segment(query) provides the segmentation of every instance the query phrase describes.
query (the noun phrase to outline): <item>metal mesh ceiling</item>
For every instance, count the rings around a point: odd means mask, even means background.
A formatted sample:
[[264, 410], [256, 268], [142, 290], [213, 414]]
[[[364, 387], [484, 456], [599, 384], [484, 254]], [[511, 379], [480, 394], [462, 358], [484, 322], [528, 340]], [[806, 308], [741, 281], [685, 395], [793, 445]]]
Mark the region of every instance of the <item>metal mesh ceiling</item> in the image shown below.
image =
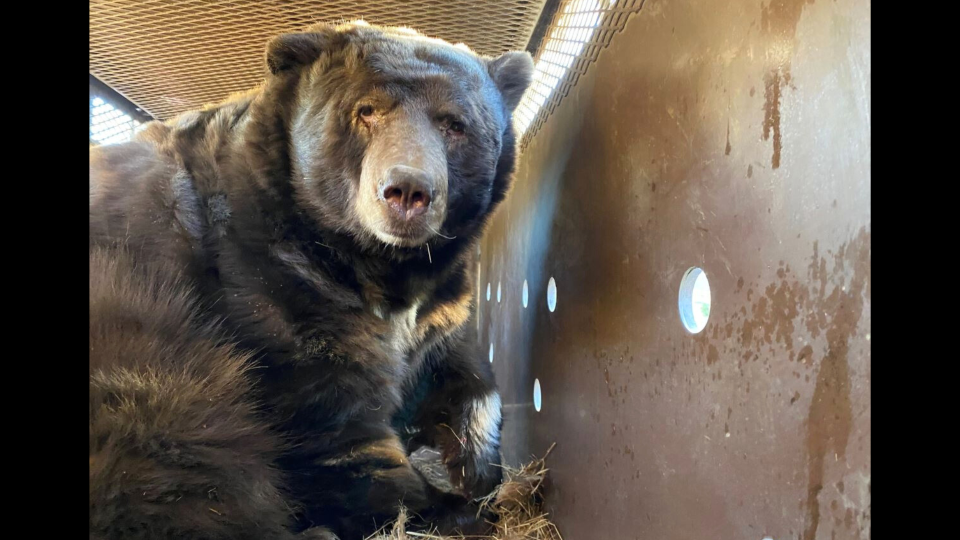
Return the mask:
[[525, 47], [540, 14], [544, 0], [440, 0], [429, 1], [379, 0], [374, 2], [352, 1], [206, 0], [90, 0], [90, 73], [157, 119], [165, 119], [181, 112], [224, 99], [231, 93], [252, 88], [262, 80], [264, 46], [269, 39], [281, 33], [301, 30], [312, 23], [362, 18], [374, 24], [411, 26], [425, 34], [454, 42], [463, 42], [479, 53], [491, 55]]
[[641, 10], [644, 0], [562, 0], [551, 18], [543, 39], [539, 44], [535, 57], [536, 68], [530, 89], [526, 92], [515, 113], [516, 125], [522, 135], [521, 144], [526, 146], [560, 102], [578, 82], [580, 76], [584, 74], [615, 35], [623, 29], [629, 17]]
[[[534, 80], [514, 116], [525, 147], [565, 96], [632, 15], [640, 11], [645, 0], [453, 0], [442, 2], [404, 1], [306, 1], [92, 0], [90, 4], [90, 73], [154, 117], [161, 120], [205, 104], [218, 102], [232, 93], [249, 89], [262, 81], [265, 42], [280, 33], [299, 30], [316, 22], [363, 18], [375, 24], [412, 26], [424, 33], [453, 42], [465, 42], [476, 51], [493, 56], [506, 51], [526, 48], [531, 37], [536, 47]], [[91, 99], [99, 98], [106, 103], [91, 103], [91, 144], [125, 140], [131, 132], [123, 122], [143, 119], [139, 109], [122, 110], [131, 118], [122, 117], [112, 108], [123, 98], [97, 95], [92, 88]]]

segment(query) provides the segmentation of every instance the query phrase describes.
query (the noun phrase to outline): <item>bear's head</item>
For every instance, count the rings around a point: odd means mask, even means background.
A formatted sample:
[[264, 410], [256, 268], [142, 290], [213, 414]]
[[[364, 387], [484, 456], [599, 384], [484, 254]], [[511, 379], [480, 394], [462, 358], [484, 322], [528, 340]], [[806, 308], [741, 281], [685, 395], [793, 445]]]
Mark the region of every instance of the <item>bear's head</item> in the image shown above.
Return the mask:
[[429, 242], [436, 247], [455, 237], [471, 238], [478, 234], [488, 215], [506, 195], [514, 168], [516, 145], [511, 116], [530, 83], [534, 65], [527, 52], [511, 52], [494, 59], [477, 56], [466, 47], [428, 38], [408, 29], [377, 27], [358, 22], [338, 26], [318, 25], [305, 32], [282, 35], [269, 42], [267, 49], [267, 92], [277, 97], [286, 131], [294, 198], [325, 228], [350, 235], [357, 243], [383, 251], [384, 244], [404, 251]]

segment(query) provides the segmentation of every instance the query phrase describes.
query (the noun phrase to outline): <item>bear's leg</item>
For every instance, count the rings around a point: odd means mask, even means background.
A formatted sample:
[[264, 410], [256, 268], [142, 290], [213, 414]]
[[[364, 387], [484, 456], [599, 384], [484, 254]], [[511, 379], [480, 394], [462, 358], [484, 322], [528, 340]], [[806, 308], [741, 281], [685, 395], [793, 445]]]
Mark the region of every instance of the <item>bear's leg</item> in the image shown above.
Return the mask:
[[[501, 407], [499, 393], [492, 388], [480, 392], [472, 393], [460, 386], [459, 390], [438, 393], [427, 400], [418, 418], [420, 436], [411, 447], [421, 444], [439, 449], [450, 475], [451, 483], [467, 497], [478, 498], [487, 495], [499, 484], [502, 478], [500, 452]], [[433, 404], [443, 404], [434, 408]]]
[[259, 418], [247, 373], [250, 367], [248, 356], [225, 344], [216, 327], [199, 321], [191, 290], [174, 270], [165, 274], [162, 267], [137, 264], [123, 251], [92, 251], [90, 260], [89, 501], [90, 538], [99, 540], [176, 539], [293, 540], [287, 528], [294, 512], [281, 494], [279, 474], [273, 465], [282, 448], [276, 435]]
[[251, 405], [227, 392], [218, 392], [218, 381], [195, 380], [182, 373], [164, 373], [146, 369], [118, 369], [91, 375], [90, 472], [90, 536], [99, 540], [175, 538], [187, 540], [221, 538], [260, 540], [293, 540], [288, 528], [293, 512], [283, 498], [272, 462], [278, 446], [274, 436], [253, 415]]
[[397, 517], [400, 510], [406, 509], [409, 519], [407, 527], [427, 529], [438, 528], [443, 535], [476, 530], [477, 512], [465, 497], [442, 492], [430, 484], [411, 464], [405, 448], [396, 434], [388, 426], [365, 426], [369, 436], [362, 439], [352, 436], [341, 441], [337, 452], [325, 451], [310, 458], [309, 443], [301, 446], [284, 463], [288, 469], [303, 512], [300, 522], [305, 526], [321, 525], [330, 527], [341, 540], [360, 540]]
[[[469, 498], [478, 498], [487, 495], [500, 483], [502, 476], [499, 448], [502, 417], [500, 397], [495, 385], [492, 372], [486, 362], [478, 362], [469, 345], [461, 342], [450, 348], [442, 357], [430, 359], [432, 365], [424, 370], [417, 385], [418, 400], [411, 406], [416, 408], [409, 423], [414, 434], [407, 443], [408, 450], [413, 451], [420, 446], [431, 446], [441, 451], [453, 485]], [[406, 429], [406, 425], [399, 425], [398, 429]]]

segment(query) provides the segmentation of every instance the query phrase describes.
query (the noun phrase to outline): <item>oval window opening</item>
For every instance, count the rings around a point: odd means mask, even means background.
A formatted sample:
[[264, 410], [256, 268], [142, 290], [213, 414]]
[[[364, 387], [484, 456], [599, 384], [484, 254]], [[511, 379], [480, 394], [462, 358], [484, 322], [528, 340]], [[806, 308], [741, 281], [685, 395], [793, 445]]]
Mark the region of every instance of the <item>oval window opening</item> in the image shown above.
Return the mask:
[[535, 409], [538, 413], [541, 409], [542, 404], [541, 391], [541, 387], [539, 379], [535, 379], [533, 393], [533, 400]]
[[681, 281], [678, 306], [681, 320], [685, 328], [692, 333], [698, 333], [704, 329], [709, 318], [711, 307], [711, 295], [708, 280], [704, 271], [698, 267], [691, 267], [684, 275]]
[[551, 277], [548, 282], [547, 295], [547, 300], [548, 308], [550, 312], [554, 312], [556, 308], [557, 302], [557, 287], [555, 279]]

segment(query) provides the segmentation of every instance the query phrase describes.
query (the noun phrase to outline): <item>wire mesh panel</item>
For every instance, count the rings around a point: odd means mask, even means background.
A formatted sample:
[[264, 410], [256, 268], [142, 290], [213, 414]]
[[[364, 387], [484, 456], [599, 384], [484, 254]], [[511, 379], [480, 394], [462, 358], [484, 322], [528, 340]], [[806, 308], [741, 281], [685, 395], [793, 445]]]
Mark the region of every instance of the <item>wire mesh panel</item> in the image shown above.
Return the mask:
[[90, 146], [119, 143], [129, 140], [140, 126], [152, 119], [149, 115], [97, 79], [91, 76], [89, 82], [89, 110]]
[[536, 67], [533, 83], [523, 98], [515, 115], [517, 128], [522, 135], [522, 145], [526, 145], [535, 134], [560, 101], [578, 81], [580, 77], [597, 58], [601, 50], [608, 45], [612, 37], [624, 27], [629, 16], [641, 9], [644, 0], [562, 0], [535, 55]]
[[91, 0], [89, 4], [90, 24], [90, 73], [128, 98], [156, 118], [165, 119], [184, 111], [222, 100], [232, 93], [252, 88], [262, 81], [264, 48], [268, 40], [281, 33], [301, 30], [310, 24], [363, 18], [372, 24], [410, 26], [425, 34], [454, 42], [463, 42], [479, 53], [497, 55], [526, 45], [543, 7], [544, 0], [380, 0], [375, 2], [322, 0], [281, 1], [277, 0]]
[[91, 94], [90, 99], [90, 142], [91, 146], [103, 144], [112, 144], [128, 141], [133, 135], [137, 127], [141, 125], [140, 121], [132, 117], [102, 97]]

